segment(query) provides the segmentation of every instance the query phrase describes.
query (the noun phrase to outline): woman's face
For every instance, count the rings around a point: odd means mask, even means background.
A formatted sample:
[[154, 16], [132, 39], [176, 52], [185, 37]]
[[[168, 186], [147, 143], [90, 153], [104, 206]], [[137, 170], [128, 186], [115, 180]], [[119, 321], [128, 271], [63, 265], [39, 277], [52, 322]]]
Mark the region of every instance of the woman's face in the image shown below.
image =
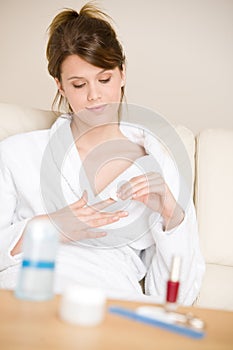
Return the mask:
[[61, 81], [55, 79], [60, 92], [68, 101], [74, 113], [76, 114], [81, 111], [85, 110], [96, 113], [101, 113], [102, 110], [106, 105], [114, 103], [119, 103], [121, 99], [121, 87], [123, 87], [125, 83], [125, 73], [117, 67], [109, 70], [104, 69], [94, 66], [80, 58], [78, 55], [69, 55], [63, 62], [61, 68]]

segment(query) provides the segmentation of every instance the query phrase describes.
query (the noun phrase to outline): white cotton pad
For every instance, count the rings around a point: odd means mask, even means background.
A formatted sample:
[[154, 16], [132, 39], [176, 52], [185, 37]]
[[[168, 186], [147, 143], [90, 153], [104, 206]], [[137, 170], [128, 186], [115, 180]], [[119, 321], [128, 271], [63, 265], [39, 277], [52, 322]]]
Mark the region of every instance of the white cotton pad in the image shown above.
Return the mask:
[[100, 289], [75, 285], [76, 286], [71, 286], [65, 290], [62, 297], [60, 307], [60, 315], [61, 319], [69, 323], [85, 326], [94, 326], [99, 324], [103, 321], [105, 313], [105, 309], [106, 299], [104, 292]]

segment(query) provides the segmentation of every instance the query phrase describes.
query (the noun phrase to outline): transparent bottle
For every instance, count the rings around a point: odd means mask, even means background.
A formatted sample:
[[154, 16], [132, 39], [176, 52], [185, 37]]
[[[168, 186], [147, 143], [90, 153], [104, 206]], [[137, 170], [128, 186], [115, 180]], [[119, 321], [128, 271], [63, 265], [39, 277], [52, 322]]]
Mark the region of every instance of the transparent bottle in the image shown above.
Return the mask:
[[16, 297], [29, 300], [47, 300], [53, 298], [54, 271], [55, 267], [55, 262], [58, 243], [58, 233], [55, 226], [47, 219], [34, 219], [28, 223], [24, 234], [22, 251], [23, 255], [21, 267], [19, 274], [18, 283], [15, 292]]

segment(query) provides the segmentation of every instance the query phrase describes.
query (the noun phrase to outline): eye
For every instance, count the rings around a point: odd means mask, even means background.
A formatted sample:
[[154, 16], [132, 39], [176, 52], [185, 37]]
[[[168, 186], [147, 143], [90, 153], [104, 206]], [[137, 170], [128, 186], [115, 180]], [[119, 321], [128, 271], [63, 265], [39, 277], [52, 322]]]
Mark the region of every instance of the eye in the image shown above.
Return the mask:
[[108, 83], [111, 79], [111, 77], [110, 77], [106, 79], [100, 79], [99, 81], [100, 83], [104, 84]]
[[81, 83], [83, 84], [73, 84], [74, 89], [75, 88], [80, 89], [85, 86], [85, 83]]

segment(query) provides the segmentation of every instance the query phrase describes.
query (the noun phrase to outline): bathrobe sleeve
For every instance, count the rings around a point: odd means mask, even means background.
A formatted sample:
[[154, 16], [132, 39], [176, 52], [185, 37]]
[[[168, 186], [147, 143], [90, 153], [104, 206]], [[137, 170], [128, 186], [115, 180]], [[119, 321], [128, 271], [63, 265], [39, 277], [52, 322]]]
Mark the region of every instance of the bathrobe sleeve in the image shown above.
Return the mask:
[[[191, 305], [197, 297], [200, 289], [203, 276], [205, 269], [205, 264], [200, 250], [197, 223], [195, 210], [192, 199], [192, 191], [188, 191], [187, 185], [179, 170], [172, 159], [168, 154], [164, 153], [159, 155], [162, 160], [161, 167], [163, 170], [163, 176], [172, 193], [183, 209], [185, 214], [184, 219], [181, 224], [169, 231], [164, 231], [162, 218], [157, 221], [157, 215], [151, 214], [150, 221], [151, 233], [155, 243], [155, 252], [150, 260], [149, 268], [145, 280], [145, 290], [146, 294], [152, 295], [157, 297], [159, 302], [165, 302], [166, 290], [166, 285], [169, 275], [173, 255], [179, 255], [182, 260], [180, 279], [180, 287], [179, 291], [178, 302], [184, 305]], [[153, 154], [153, 144], [149, 147]]]
[[183, 221], [180, 225], [169, 231], [163, 231], [163, 226], [161, 221], [153, 225], [153, 213], [151, 217], [152, 235], [154, 239], [156, 247], [155, 253], [152, 258], [145, 280], [145, 290], [146, 294], [156, 296], [161, 303], [165, 302], [166, 288], [166, 284], [169, 277], [169, 273], [171, 266], [171, 260], [174, 255], [179, 255], [182, 260], [180, 279], [180, 285], [178, 303], [185, 305], [191, 305], [197, 297], [200, 289], [205, 267], [204, 260], [200, 252], [197, 225], [194, 207], [191, 202], [185, 212], [185, 217]]
[[17, 204], [17, 192], [15, 187], [13, 178], [11, 173], [7, 166], [7, 158], [6, 160], [0, 143], [0, 272], [13, 265], [17, 264], [19, 260], [21, 254], [11, 256], [10, 252], [15, 245], [19, 239], [29, 219], [27, 219], [14, 223], [14, 216]]

